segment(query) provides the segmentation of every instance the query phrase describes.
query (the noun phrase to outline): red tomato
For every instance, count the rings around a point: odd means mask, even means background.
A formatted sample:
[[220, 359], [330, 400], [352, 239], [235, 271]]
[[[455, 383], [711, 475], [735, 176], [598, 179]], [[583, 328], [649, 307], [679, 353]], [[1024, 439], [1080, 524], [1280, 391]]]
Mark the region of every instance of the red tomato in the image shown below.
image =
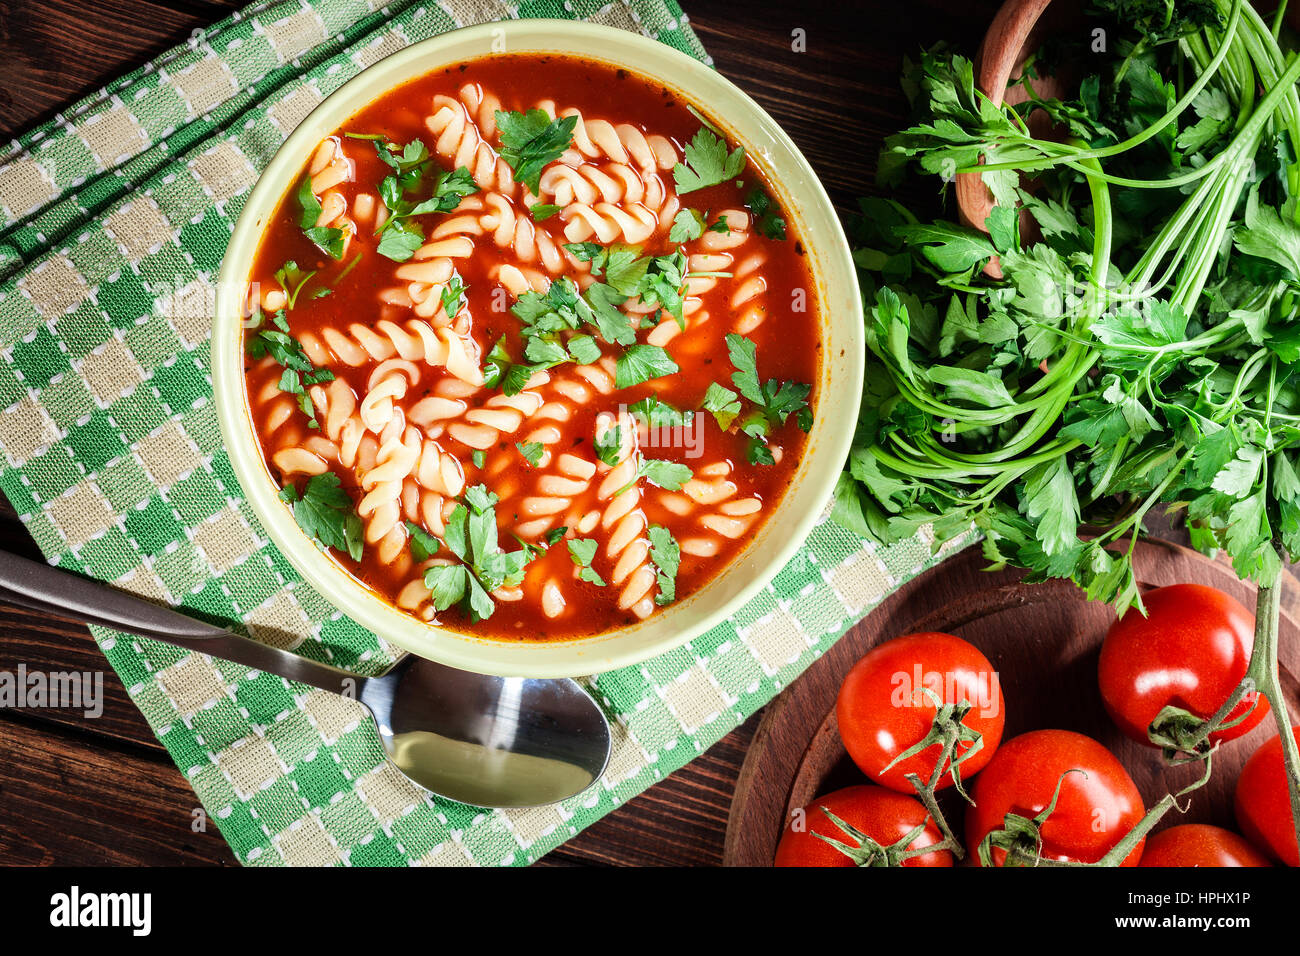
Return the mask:
[[[1280, 735], [1261, 745], [1245, 764], [1238, 778], [1234, 801], [1235, 816], [1244, 835], [1257, 847], [1292, 867], [1300, 866], [1300, 851], [1297, 846], [1289, 797], [1287, 790]], [[1291, 730], [1300, 744], [1300, 725]]]
[[[1122, 731], [1132, 739], [1150, 745], [1148, 727], [1163, 707], [1173, 705], [1208, 719], [1224, 704], [1247, 671], [1256, 620], [1238, 601], [1213, 588], [1197, 584], [1180, 584], [1152, 590], [1143, 597], [1149, 616], [1133, 608], [1111, 627], [1102, 646], [1099, 664], [1099, 682], [1104, 705]], [[1234, 739], [1254, 729], [1270, 711], [1266, 698], [1253, 694], [1232, 711], [1230, 718], [1242, 715], [1258, 700], [1256, 707], [1240, 724], [1210, 737], [1211, 742]]]
[[[1103, 745], [1081, 734], [1060, 730], [1040, 730], [1026, 733], [1002, 744], [970, 792], [975, 804], [966, 810], [966, 839], [972, 861], [978, 861], [978, 847], [987, 834], [1003, 828], [1005, 815], [1012, 812], [1031, 820], [1048, 806], [1060, 780], [1060, 796], [1053, 811], [1040, 828], [1044, 858], [1091, 863], [1097, 861], [1141, 820], [1145, 812], [1141, 796], [1125, 769]], [[1142, 854], [1141, 842], [1123, 861], [1124, 866], [1136, 866]], [[1001, 865], [1006, 855], [1002, 849], [993, 848], [993, 863]], [[1066, 773], [1077, 769], [1084, 773]]]
[[1268, 859], [1242, 837], [1228, 830], [1215, 826], [1200, 824], [1183, 824], [1157, 833], [1148, 838], [1139, 865], [1143, 867], [1262, 867], [1271, 865]]
[[[987, 764], [1001, 740], [1004, 723], [1004, 700], [996, 672], [985, 656], [971, 644], [953, 635], [933, 632], [903, 636], [879, 645], [862, 658], [847, 675], [837, 698], [837, 717], [840, 735], [853, 761], [874, 781], [899, 792], [914, 793], [914, 788], [904, 777], [913, 772], [928, 782], [941, 750], [938, 743], [886, 770], [886, 766], [904, 751], [921, 741], [930, 730], [937, 708], [921, 688], [929, 688], [946, 703], [971, 702], [974, 706], [962, 723], [983, 736], [983, 748], [958, 767], [964, 781]], [[951, 775], [945, 772], [937, 789], [953, 785]], [[958, 742], [956, 749], [959, 756], [971, 745]]]
[[[819, 833], [853, 846], [854, 840], [821, 811], [823, 807], [869, 836], [883, 847], [891, 846], [925, 821], [927, 827], [906, 849], [919, 849], [941, 842], [941, 833], [918, 800], [875, 786], [860, 785], [846, 788], [818, 798], [788, 824], [777, 848], [774, 865], [780, 867], [846, 867], [855, 865], [854, 860], [815, 835]], [[912, 867], [952, 867], [952, 855], [947, 849], [906, 859], [901, 865]]]

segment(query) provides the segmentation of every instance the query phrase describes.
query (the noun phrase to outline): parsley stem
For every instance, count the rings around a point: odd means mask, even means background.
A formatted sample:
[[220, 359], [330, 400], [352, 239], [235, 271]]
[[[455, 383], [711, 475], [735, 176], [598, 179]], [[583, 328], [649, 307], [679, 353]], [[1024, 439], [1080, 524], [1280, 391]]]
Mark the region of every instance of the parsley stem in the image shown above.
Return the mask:
[[[1228, 23], [1224, 30], [1220, 48], [1208, 66], [1182, 97], [1160, 118], [1126, 140], [1108, 147], [1075, 151], [1067, 159], [1073, 161], [1107, 158], [1124, 153], [1153, 137], [1180, 116], [1211, 80], [1233, 46], [1232, 41], [1235, 36], [1241, 17], [1244, 0], [1232, 0], [1232, 10]], [[1022, 172], [1044, 169], [1065, 161], [1067, 157], [1051, 157], [1036, 161], [999, 163], [959, 168], [957, 173], [994, 171], [1006, 169]]]

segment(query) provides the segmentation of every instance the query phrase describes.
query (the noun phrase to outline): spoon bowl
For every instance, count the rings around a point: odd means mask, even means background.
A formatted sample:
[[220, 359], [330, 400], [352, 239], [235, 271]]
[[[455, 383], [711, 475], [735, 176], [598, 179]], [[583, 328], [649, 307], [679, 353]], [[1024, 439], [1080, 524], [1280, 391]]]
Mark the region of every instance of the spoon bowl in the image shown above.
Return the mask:
[[464, 803], [487, 807], [526, 807], [553, 804], [588, 789], [602, 775], [610, 754], [611, 744], [607, 720], [588, 694], [573, 680], [490, 677], [457, 670], [410, 654], [381, 676], [364, 682], [358, 700], [371, 712], [388, 757], [408, 778], [424, 788]]

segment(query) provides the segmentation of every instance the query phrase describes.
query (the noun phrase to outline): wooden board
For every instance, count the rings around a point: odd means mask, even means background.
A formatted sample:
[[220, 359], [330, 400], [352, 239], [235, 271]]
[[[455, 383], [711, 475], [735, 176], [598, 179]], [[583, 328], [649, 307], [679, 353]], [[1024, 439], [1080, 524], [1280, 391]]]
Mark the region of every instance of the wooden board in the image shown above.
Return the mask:
[[[998, 671], [1006, 701], [1005, 739], [1035, 728], [1064, 728], [1094, 736], [1114, 752], [1132, 775], [1148, 806], [1172, 788], [1180, 788], [1194, 778], [1194, 768], [1165, 769], [1157, 751], [1124, 738], [1104, 711], [1095, 677], [1100, 643], [1115, 614], [1108, 606], [1089, 601], [1069, 582], [1023, 584], [1017, 571], [985, 572], [986, 561], [975, 546], [906, 584], [846, 635], [768, 707], [742, 768], [730, 815], [724, 851], [724, 865], [769, 866], [788, 815], [817, 796], [850, 784], [870, 782], [850, 761], [839, 738], [833, 707], [843, 676], [867, 650], [892, 637], [921, 630], [957, 633], [980, 648]], [[1255, 588], [1238, 580], [1231, 567], [1169, 542], [1142, 542], [1134, 559], [1143, 588], [1183, 582], [1203, 583], [1224, 590], [1253, 610]], [[1159, 826], [1205, 821], [1232, 827], [1231, 797], [1238, 770], [1257, 745], [1277, 733], [1271, 716], [1250, 734], [1221, 748], [1210, 783], [1192, 796], [1187, 814], [1170, 813]], [[1282, 622], [1282, 679], [1293, 717], [1300, 715], [1300, 586], [1288, 572], [1284, 579]], [[959, 799], [947, 790], [940, 805], [958, 833], [962, 816]]]

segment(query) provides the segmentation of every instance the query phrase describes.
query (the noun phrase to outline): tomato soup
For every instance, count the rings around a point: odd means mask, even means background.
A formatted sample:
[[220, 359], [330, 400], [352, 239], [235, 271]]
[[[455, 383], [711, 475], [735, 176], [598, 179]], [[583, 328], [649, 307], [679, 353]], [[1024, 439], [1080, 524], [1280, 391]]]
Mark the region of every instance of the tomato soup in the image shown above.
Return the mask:
[[302, 529], [360, 582], [413, 616], [494, 639], [538, 641], [590, 636], [635, 623], [691, 596], [736, 557], [779, 503], [801, 457], [819, 396], [813, 393], [822, 357], [818, 305], [804, 249], [756, 163], [701, 111], [655, 83], [611, 66], [566, 57], [504, 54], [450, 66], [387, 93], [322, 142], [278, 206], [262, 238], [249, 283], [245, 340], [247, 393], [267, 466]]

